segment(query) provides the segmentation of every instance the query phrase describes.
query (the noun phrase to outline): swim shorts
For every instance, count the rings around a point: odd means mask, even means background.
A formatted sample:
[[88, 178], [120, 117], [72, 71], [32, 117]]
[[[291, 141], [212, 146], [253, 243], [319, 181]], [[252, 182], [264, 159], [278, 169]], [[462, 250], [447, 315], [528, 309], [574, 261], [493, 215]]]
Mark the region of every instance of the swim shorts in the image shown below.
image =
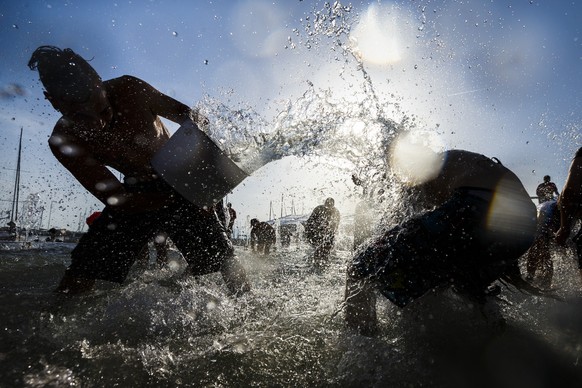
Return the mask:
[[166, 192], [176, 200], [169, 207], [154, 211], [128, 215], [121, 215], [114, 212], [110, 207], [106, 207], [101, 214], [82, 237], [72, 253], [72, 260], [69, 270], [74, 276], [91, 279], [99, 279], [121, 283], [125, 280], [140, 251], [157, 233], [164, 232], [169, 236], [189, 264], [189, 269], [194, 276], [219, 271], [224, 260], [232, 256], [234, 251], [225, 229], [214, 212], [202, 209], [189, 202], [160, 180], [143, 184], [126, 185], [129, 190], [138, 191], [153, 190]]

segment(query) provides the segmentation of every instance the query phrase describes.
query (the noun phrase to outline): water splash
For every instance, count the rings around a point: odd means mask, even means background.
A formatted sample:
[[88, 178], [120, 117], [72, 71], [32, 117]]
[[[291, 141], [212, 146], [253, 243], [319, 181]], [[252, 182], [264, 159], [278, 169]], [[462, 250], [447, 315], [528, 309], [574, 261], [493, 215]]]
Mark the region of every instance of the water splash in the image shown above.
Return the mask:
[[22, 228], [24, 228], [28, 230], [33, 229], [37, 229], [41, 227], [42, 215], [44, 208], [40, 205], [41, 198], [38, 193], [30, 193], [24, 203], [24, 207], [22, 210], [22, 214], [19, 221]]
[[[379, 95], [354, 42], [350, 38], [351, 27], [357, 16], [350, 7], [337, 2], [325, 3], [322, 9], [313, 11], [302, 20], [303, 29], [293, 29], [294, 35], [289, 41], [287, 48], [312, 50], [326, 48], [342, 63], [339, 75], [349, 93], [339, 93], [329, 88], [318, 88], [312, 81], [306, 80], [306, 89], [297, 99], [284, 101], [270, 119], [263, 117], [250, 106], [228, 106], [229, 96], [223, 95], [224, 101], [206, 96], [197, 107], [209, 120], [209, 126], [205, 129], [208, 134], [242, 169], [251, 174], [267, 164], [286, 157], [293, 156], [321, 164], [322, 160], [333, 164], [335, 171], [342, 171], [343, 176], [353, 176], [355, 196], [369, 200], [376, 207], [382, 202], [386, 220], [395, 219], [394, 213], [408, 214], [413, 210], [405, 208], [402, 198], [404, 191], [387, 167], [387, 153], [396, 138], [402, 133], [417, 130], [415, 116], [402, 111], [397, 93]], [[336, 88], [343, 89], [341, 83]]]

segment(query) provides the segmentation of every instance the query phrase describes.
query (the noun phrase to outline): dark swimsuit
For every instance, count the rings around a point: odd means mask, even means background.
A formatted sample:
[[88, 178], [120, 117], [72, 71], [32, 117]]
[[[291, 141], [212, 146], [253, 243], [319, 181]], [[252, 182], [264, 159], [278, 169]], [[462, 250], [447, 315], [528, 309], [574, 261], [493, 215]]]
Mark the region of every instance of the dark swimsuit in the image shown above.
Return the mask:
[[[375, 280], [381, 293], [398, 306], [403, 307], [429, 290], [438, 286], [452, 283], [457, 289], [477, 295], [494, 281], [528, 249], [534, 238], [536, 223], [535, 207], [531, 204], [531, 214], [518, 217], [518, 225], [511, 237], [503, 236], [488, 224], [488, 218], [494, 195], [493, 191], [471, 188], [457, 189], [452, 198], [438, 208], [414, 218], [392, 229], [359, 252], [348, 270], [350, 275], [355, 278], [370, 278]], [[532, 202], [528, 197], [522, 200]]]
[[226, 231], [214, 212], [205, 211], [186, 200], [160, 179], [145, 181], [127, 179], [124, 184], [128, 192], [165, 192], [170, 196], [175, 196], [175, 201], [171, 206], [156, 210], [131, 215], [115, 213], [110, 206], [105, 207], [102, 214], [91, 226], [86, 234], [81, 239], [72, 253], [72, 262], [69, 270], [77, 277], [93, 279], [99, 279], [121, 283], [125, 280], [131, 267], [145, 244], [157, 233], [165, 231], [184, 256], [193, 275], [204, 274], [219, 271], [225, 259], [233, 255], [233, 247], [227, 236]]

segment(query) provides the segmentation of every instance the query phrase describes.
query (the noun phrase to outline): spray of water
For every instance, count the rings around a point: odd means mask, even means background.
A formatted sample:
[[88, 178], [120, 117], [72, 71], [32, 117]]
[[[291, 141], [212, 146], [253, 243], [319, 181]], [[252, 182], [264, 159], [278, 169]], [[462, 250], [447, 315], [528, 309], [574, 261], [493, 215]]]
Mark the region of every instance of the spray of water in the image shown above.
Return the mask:
[[349, 96], [340, 95], [332, 90], [317, 88], [313, 82], [307, 81], [307, 88], [299, 98], [286, 101], [271, 119], [264, 118], [251, 107], [229, 107], [225, 101], [207, 97], [196, 107], [208, 117], [210, 124], [206, 129], [209, 135], [242, 169], [251, 174], [269, 163], [289, 156], [306, 157], [322, 157], [326, 160], [337, 160], [336, 167], [345, 170], [345, 176], [353, 175], [357, 194], [375, 202], [390, 204], [390, 212], [400, 206], [402, 191], [397, 181], [391, 177], [386, 165], [387, 153], [394, 141], [400, 134], [416, 129], [414, 116], [401, 112], [396, 95], [378, 96], [356, 45], [350, 38], [350, 31], [356, 17], [351, 8], [338, 1], [331, 3], [326, 2], [321, 10], [314, 10], [302, 19], [303, 29], [293, 29], [294, 36], [289, 38], [289, 49], [329, 49], [343, 65], [342, 79], [346, 74], [356, 75], [356, 84], [346, 82], [350, 90]]
[[27, 230], [40, 228], [42, 219], [43, 208], [40, 203], [42, 199], [38, 193], [31, 193], [24, 202], [24, 206], [22, 210], [22, 214], [20, 220], [21, 227], [27, 229]]
[[[257, 259], [247, 250], [240, 251], [254, 286], [253, 294], [234, 301], [225, 296], [218, 273], [196, 279], [179, 279], [184, 262], [176, 257], [167, 269], [137, 273], [126, 285], [77, 299], [61, 301], [48, 311], [35, 295], [29, 301], [33, 308], [42, 308], [36, 326], [23, 348], [39, 349], [33, 356], [22, 350], [20, 355], [27, 371], [23, 379], [28, 386], [67, 385], [181, 386], [357, 386], [456, 386], [468, 386], [474, 361], [485, 362], [484, 371], [507, 370], [507, 365], [497, 360], [501, 354], [516, 355], [514, 342], [498, 336], [492, 344], [477, 309], [452, 295], [436, 298], [429, 294], [425, 301], [402, 312], [387, 304], [379, 305], [379, 316], [383, 330], [379, 338], [369, 339], [347, 333], [338, 316], [338, 304], [342, 301], [345, 273], [344, 262], [350, 258], [350, 251], [338, 252], [337, 261], [323, 273], [315, 273], [306, 267], [301, 251], [294, 248], [275, 252], [270, 258]], [[414, 119], [400, 111], [396, 102], [375, 93], [373, 84], [363, 64], [352, 50], [347, 36], [353, 23], [351, 8], [335, 1], [303, 18], [304, 31], [296, 30], [288, 43], [289, 48], [329, 45], [361, 78], [351, 98], [335, 96], [330, 89], [317, 89], [312, 83], [297, 100], [288, 101], [272, 120], [264, 119], [250, 107], [235, 107], [208, 97], [202, 101], [200, 109], [209, 119], [208, 133], [242, 168], [251, 173], [268, 163], [289, 156], [322, 156], [340, 159], [355, 177], [361, 194], [394, 208], [399, 190], [386, 168], [386, 152], [402, 133], [415, 131]], [[504, 306], [506, 316], [542, 331], [551, 326], [543, 315], [544, 303], [511, 294], [514, 305]], [[47, 290], [62, 273], [63, 266], [43, 269]], [[579, 338], [569, 338], [565, 329], [554, 343], [569, 342], [572, 347], [579, 346]], [[533, 339], [524, 331], [522, 335], [527, 350], [532, 349]], [[549, 366], [553, 353], [543, 350], [548, 357], [539, 365]], [[14, 367], [11, 376], [21, 376], [23, 368]], [[36, 353], [48, 355], [35, 363], [27, 358], [37, 359]], [[518, 358], [528, 356], [524, 351], [516, 353]], [[580, 354], [578, 347], [568, 353]]]

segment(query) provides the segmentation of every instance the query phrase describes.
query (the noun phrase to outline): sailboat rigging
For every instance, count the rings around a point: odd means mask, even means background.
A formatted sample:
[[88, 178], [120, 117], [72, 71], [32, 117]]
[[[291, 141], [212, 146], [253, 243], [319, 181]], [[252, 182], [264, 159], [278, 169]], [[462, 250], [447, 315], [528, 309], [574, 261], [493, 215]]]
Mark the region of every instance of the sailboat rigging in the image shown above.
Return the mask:
[[9, 212], [9, 222], [6, 224], [7, 228], [3, 226], [0, 230], [0, 240], [5, 241], [11, 241], [18, 240], [18, 235], [17, 224], [19, 220], [18, 209], [20, 185], [20, 178], [21, 158], [22, 144], [23, 128], [21, 127], [18, 149], [16, 172], [12, 200], [11, 210]]
[[21, 158], [22, 142], [23, 128], [21, 127], [19, 142], [16, 169], [16, 173], [14, 185], [12, 204], [10, 219], [10, 223], [15, 225], [18, 220], [18, 208], [20, 189], [20, 180]]

